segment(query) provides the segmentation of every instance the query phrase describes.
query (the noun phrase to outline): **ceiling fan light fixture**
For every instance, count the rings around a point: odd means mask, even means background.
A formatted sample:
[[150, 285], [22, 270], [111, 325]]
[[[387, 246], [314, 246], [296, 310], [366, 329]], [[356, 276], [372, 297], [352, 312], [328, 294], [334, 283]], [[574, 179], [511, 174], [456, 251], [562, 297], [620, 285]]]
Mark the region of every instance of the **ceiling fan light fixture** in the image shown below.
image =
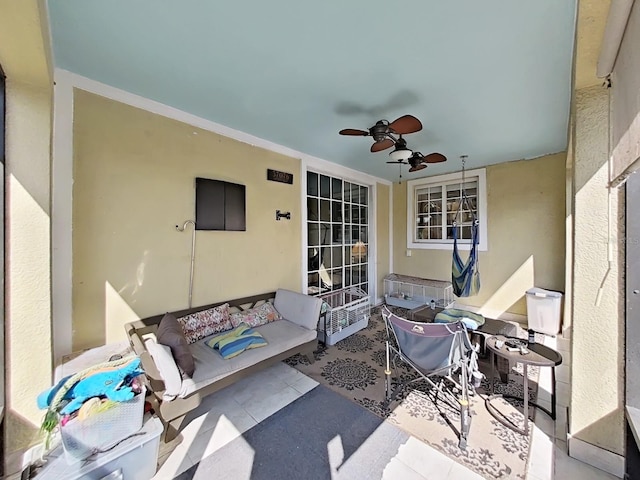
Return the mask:
[[405, 161], [409, 159], [412, 155], [414, 153], [410, 150], [404, 147], [400, 147], [395, 149], [389, 153], [389, 155], [393, 161]]

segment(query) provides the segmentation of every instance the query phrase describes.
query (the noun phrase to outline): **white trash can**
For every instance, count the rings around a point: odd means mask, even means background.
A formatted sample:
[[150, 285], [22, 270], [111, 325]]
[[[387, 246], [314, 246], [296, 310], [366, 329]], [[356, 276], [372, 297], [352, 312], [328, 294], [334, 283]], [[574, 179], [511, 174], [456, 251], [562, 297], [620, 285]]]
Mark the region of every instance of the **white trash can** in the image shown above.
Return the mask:
[[526, 291], [527, 310], [528, 328], [536, 332], [547, 334], [553, 336], [557, 335], [560, 329], [562, 293], [535, 287]]

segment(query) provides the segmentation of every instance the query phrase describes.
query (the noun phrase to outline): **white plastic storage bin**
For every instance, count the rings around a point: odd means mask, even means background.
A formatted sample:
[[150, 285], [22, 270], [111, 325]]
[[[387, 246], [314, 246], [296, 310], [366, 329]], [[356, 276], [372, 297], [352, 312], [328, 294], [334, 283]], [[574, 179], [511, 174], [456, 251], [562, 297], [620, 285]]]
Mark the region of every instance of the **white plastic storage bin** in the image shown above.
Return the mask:
[[60, 428], [62, 441], [68, 463], [78, 462], [89, 456], [94, 449], [103, 449], [110, 447], [119, 441], [134, 433], [138, 432], [142, 426], [144, 410], [145, 394], [145, 388], [129, 401], [116, 403], [114, 407], [107, 410], [93, 415], [83, 420], [76, 418], [71, 420], [64, 426]]
[[339, 341], [364, 328], [367, 327], [370, 314], [370, 303], [368, 294], [359, 288], [354, 287], [350, 287], [319, 296], [324, 302], [320, 318], [318, 332], [318, 338], [327, 345], [333, 345]]
[[47, 462], [36, 478], [40, 480], [98, 480], [103, 478], [129, 480], [149, 480], [156, 474], [160, 437], [163, 430], [161, 421], [155, 417], [151, 417], [144, 425], [139, 434], [124, 441], [111, 450], [97, 455], [91, 461], [70, 464], [65, 460], [62, 448], [58, 447], [46, 458]]
[[557, 335], [560, 329], [561, 313], [562, 293], [535, 287], [526, 291], [527, 310], [528, 328], [536, 332], [547, 334], [553, 336]]

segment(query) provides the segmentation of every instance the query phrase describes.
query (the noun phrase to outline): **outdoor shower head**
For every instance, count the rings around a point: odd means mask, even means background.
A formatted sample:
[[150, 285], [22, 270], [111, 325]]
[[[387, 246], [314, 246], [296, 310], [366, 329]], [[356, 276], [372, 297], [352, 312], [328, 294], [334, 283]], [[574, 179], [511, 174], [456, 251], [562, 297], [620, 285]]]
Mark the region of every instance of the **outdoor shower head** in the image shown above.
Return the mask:
[[176, 225], [176, 230], [181, 232], [185, 230], [188, 224], [192, 224], [195, 229], [195, 222], [192, 220], [186, 220], [181, 228], [179, 225]]

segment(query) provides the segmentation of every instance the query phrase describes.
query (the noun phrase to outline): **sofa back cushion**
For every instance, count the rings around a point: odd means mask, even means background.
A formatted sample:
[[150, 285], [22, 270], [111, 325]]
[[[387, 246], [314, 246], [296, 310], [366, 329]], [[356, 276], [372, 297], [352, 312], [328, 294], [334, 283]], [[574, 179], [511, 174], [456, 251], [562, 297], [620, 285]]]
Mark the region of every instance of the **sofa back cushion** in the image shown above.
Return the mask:
[[183, 317], [177, 318], [182, 328], [188, 344], [192, 344], [205, 337], [228, 330], [233, 328], [229, 318], [229, 303], [205, 310], [193, 313]]
[[158, 343], [169, 347], [177, 365], [187, 377], [191, 377], [195, 369], [195, 363], [182, 327], [174, 315], [170, 313], [166, 313], [159, 323], [156, 333], [156, 339]]
[[257, 327], [273, 321], [280, 320], [282, 317], [275, 307], [269, 302], [247, 310], [233, 313], [230, 313], [230, 320], [234, 329], [242, 323], [244, 323], [251, 327]]
[[274, 305], [276, 309], [285, 319], [311, 330], [316, 330], [318, 324], [322, 299], [283, 289], [278, 289], [275, 296]]

